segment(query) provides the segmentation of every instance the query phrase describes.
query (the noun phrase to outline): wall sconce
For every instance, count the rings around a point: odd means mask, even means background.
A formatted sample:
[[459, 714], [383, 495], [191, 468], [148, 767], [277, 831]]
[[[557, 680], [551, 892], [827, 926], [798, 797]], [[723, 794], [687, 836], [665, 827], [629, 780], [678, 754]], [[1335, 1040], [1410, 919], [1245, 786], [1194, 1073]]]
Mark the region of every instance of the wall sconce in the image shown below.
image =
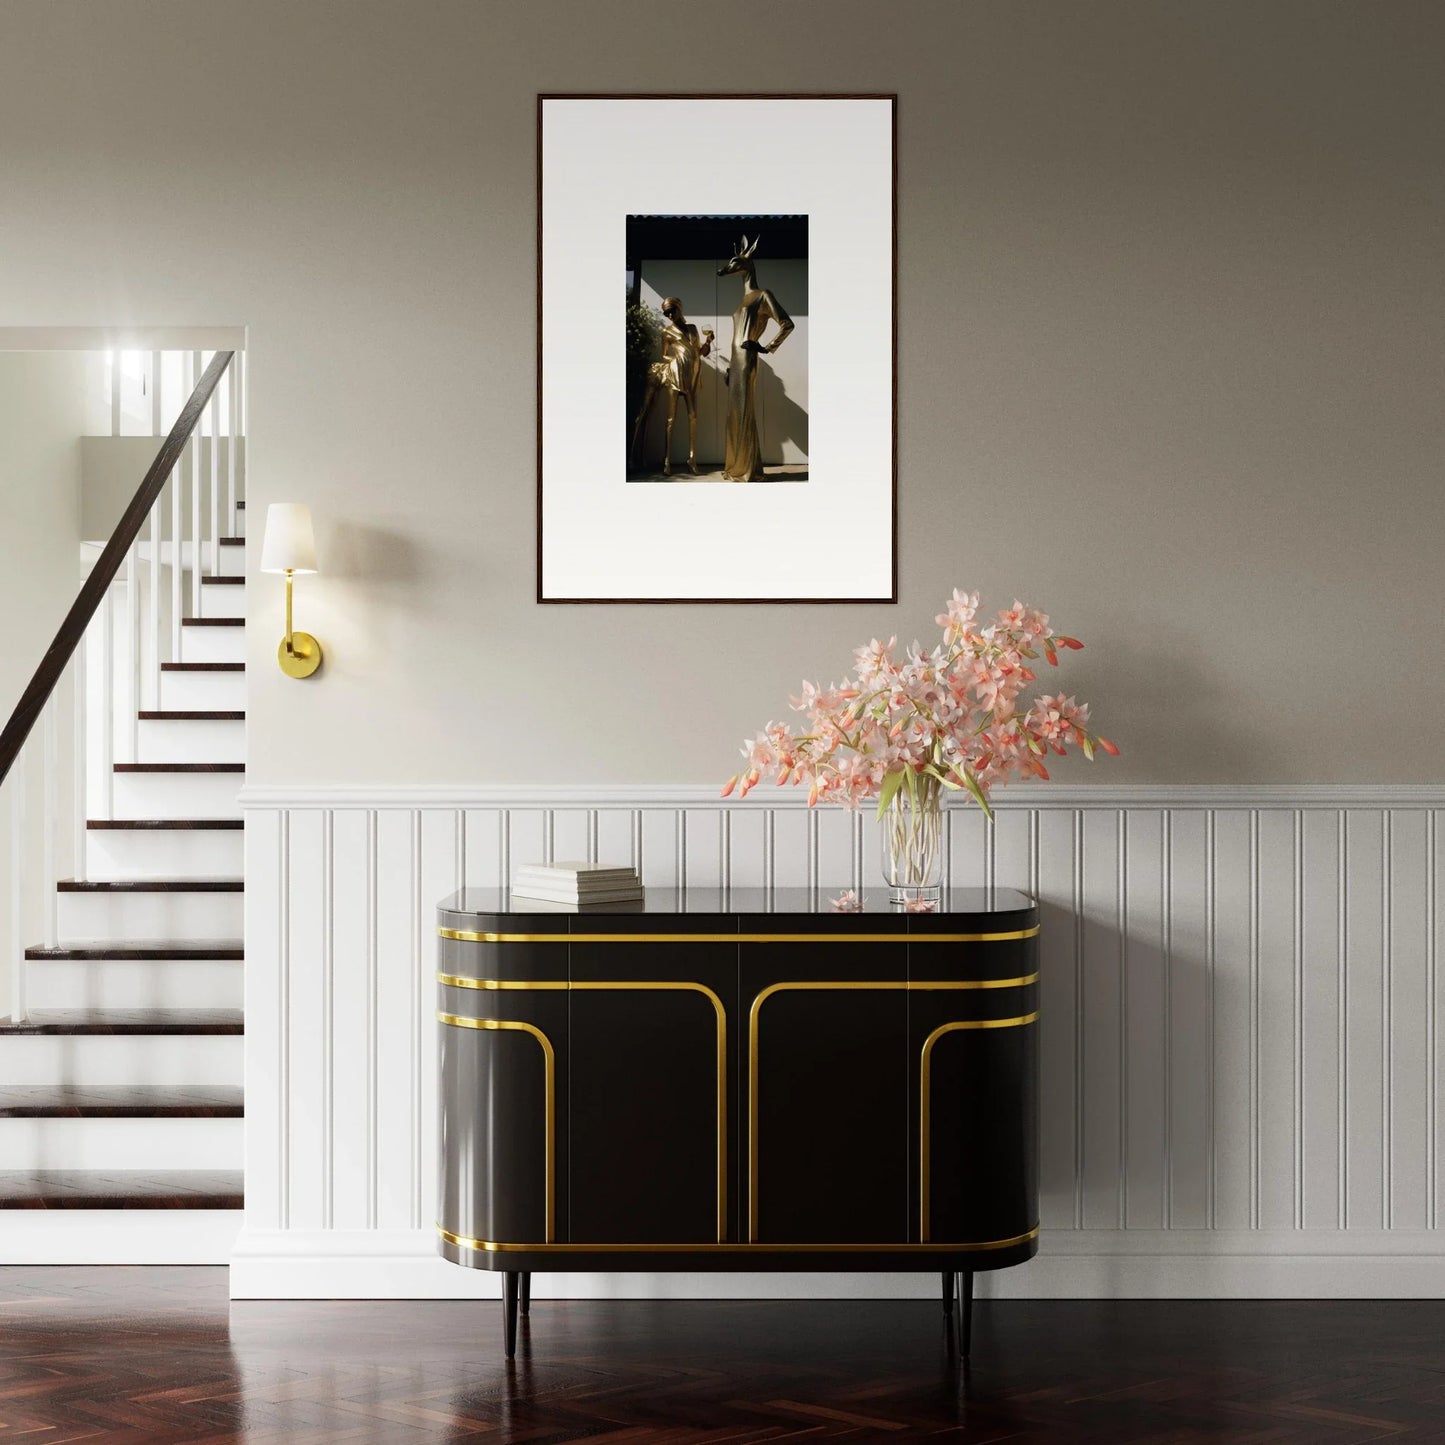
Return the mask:
[[310, 510], [305, 504], [272, 503], [268, 508], [261, 559], [261, 571], [269, 573], [284, 573], [286, 581], [286, 633], [278, 649], [278, 664], [287, 676], [300, 679], [311, 676], [321, 665], [323, 658], [321, 645], [313, 635], [292, 629], [292, 599], [293, 577], [296, 573], [314, 574], [318, 571]]

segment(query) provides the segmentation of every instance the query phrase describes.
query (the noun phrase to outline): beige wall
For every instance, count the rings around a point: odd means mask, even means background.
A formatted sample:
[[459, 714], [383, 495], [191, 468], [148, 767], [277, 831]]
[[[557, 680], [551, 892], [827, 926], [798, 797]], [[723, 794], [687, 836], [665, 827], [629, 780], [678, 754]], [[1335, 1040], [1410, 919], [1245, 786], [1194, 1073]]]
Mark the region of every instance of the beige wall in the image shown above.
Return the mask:
[[[249, 4], [0, 0], [0, 325], [246, 324], [250, 341], [253, 517], [273, 498], [314, 504], [325, 574], [298, 587], [298, 621], [326, 641], [328, 670], [311, 685], [285, 683], [272, 664], [281, 600], [278, 579], [252, 577], [251, 777], [257, 781], [703, 780], [727, 776], [741, 735], [779, 713], [801, 674], [834, 674], [860, 639], [924, 629], [952, 585], [1038, 602], [1089, 643], [1065, 675], [1127, 751], [1101, 781], [1429, 781], [1445, 777], [1445, 753], [1414, 735], [1445, 703], [1433, 640], [1440, 618], [1442, 295], [1445, 10], [1435, 3], [959, 3], [731, 5], [249, 0]], [[537, 608], [534, 599], [534, 91], [731, 87], [900, 92], [900, 606]]]

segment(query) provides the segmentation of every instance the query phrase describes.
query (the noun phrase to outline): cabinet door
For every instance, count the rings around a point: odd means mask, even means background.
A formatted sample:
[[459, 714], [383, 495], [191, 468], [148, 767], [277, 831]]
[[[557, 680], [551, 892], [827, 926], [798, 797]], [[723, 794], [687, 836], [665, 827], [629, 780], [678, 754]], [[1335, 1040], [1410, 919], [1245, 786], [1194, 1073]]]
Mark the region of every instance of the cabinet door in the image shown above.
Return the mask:
[[977, 1243], [1013, 1239], [1037, 1225], [1038, 985], [1030, 980], [1037, 974], [1037, 939], [1004, 942], [931, 944], [916, 939], [911, 950], [909, 1035], [911, 1130], [919, 1163], [911, 1192], [912, 1238], [936, 1243]]
[[730, 1081], [736, 1067], [737, 946], [733, 944], [620, 941], [571, 945], [570, 1239], [579, 1243], [710, 1243], [733, 1237], [734, 1193], [730, 1181]]
[[742, 1005], [749, 1015], [749, 1094], [745, 1119], [746, 1237], [764, 1243], [895, 1243], [907, 1241], [908, 1162], [906, 942], [853, 942], [832, 919], [807, 918], [809, 933], [837, 933], [820, 943], [746, 942], [741, 949]]

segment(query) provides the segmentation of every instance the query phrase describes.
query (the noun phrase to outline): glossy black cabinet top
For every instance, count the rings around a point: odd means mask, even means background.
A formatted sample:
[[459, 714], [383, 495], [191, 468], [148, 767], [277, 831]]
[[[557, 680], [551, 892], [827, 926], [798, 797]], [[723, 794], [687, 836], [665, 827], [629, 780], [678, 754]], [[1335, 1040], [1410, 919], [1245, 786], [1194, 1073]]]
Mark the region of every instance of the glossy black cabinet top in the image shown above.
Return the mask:
[[524, 917], [532, 921], [555, 918], [558, 933], [569, 931], [565, 919], [583, 917], [589, 920], [658, 918], [686, 915], [698, 919], [765, 915], [825, 916], [844, 924], [851, 918], [867, 917], [873, 928], [887, 917], [915, 931], [927, 931], [932, 920], [946, 920], [953, 928], [972, 920], [997, 928], [1014, 921], [1030, 927], [1034, 920], [1035, 900], [1013, 889], [946, 889], [938, 909], [930, 913], [908, 913], [891, 906], [886, 887], [864, 890], [861, 911], [845, 912], [832, 906], [839, 891], [802, 889], [647, 889], [645, 901], [578, 908], [512, 896], [510, 890], [464, 889], [443, 900], [437, 908], [442, 927], [468, 928], [477, 918]]

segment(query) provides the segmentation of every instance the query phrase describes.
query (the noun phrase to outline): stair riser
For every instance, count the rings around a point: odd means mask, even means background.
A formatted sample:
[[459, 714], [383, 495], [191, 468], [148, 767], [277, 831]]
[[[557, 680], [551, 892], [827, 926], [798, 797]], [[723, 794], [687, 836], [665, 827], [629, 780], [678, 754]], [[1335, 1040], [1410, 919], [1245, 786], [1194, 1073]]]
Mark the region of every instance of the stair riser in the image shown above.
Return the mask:
[[224, 546], [219, 549], [219, 575], [228, 576], [245, 576], [246, 547]]
[[246, 662], [245, 627], [208, 628], [204, 627], [182, 627], [181, 662]]
[[161, 676], [161, 709], [169, 710], [244, 711], [246, 706], [246, 673], [200, 673], [164, 672]]
[[139, 762], [245, 762], [245, 725], [243, 721], [185, 720], [141, 720], [138, 725]]
[[207, 585], [203, 584], [201, 590], [201, 616], [208, 618], [245, 617], [247, 588], [243, 586]]
[[98, 830], [87, 832], [86, 844], [88, 876], [94, 880], [146, 878], [169, 878], [242, 877], [244, 869], [244, 836], [241, 831], [159, 830], [154, 831]]
[[132, 1008], [240, 1008], [243, 1003], [243, 964], [236, 962], [205, 960], [155, 962], [124, 960], [99, 961], [33, 961], [28, 964], [27, 999], [30, 1008], [107, 1009]]
[[92, 941], [119, 940], [221, 940], [233, 942], [242, 938], [244, 897], [241, 893], [178, 893], [156, 892], [116, 893], [94, 892], [60, 892], [57, 897], [59, 938], [62, 945]]
[[11, 1170], [115, 1169], [240, 1169], [243, 1164], [243, 1119], [54, 1118], [50, 1119], [0, 1119], [0, 1156]]
[[118, 819], [142, 819], [237, 818], [241, 816], [237, 798], [244, 776], [236, 773], [116, 773], [114, 777], [113, 816]]
[[[243, 1078], [243, 1037], [225, 1035], [106, 1035], [74, 1036], [22, 1035], [6, 1038], [0, 1054], [0, 1084], [141, 1085], [170, 1085], [239, 1084]], [[32, 965], [32, 978], [42, 965]]]

